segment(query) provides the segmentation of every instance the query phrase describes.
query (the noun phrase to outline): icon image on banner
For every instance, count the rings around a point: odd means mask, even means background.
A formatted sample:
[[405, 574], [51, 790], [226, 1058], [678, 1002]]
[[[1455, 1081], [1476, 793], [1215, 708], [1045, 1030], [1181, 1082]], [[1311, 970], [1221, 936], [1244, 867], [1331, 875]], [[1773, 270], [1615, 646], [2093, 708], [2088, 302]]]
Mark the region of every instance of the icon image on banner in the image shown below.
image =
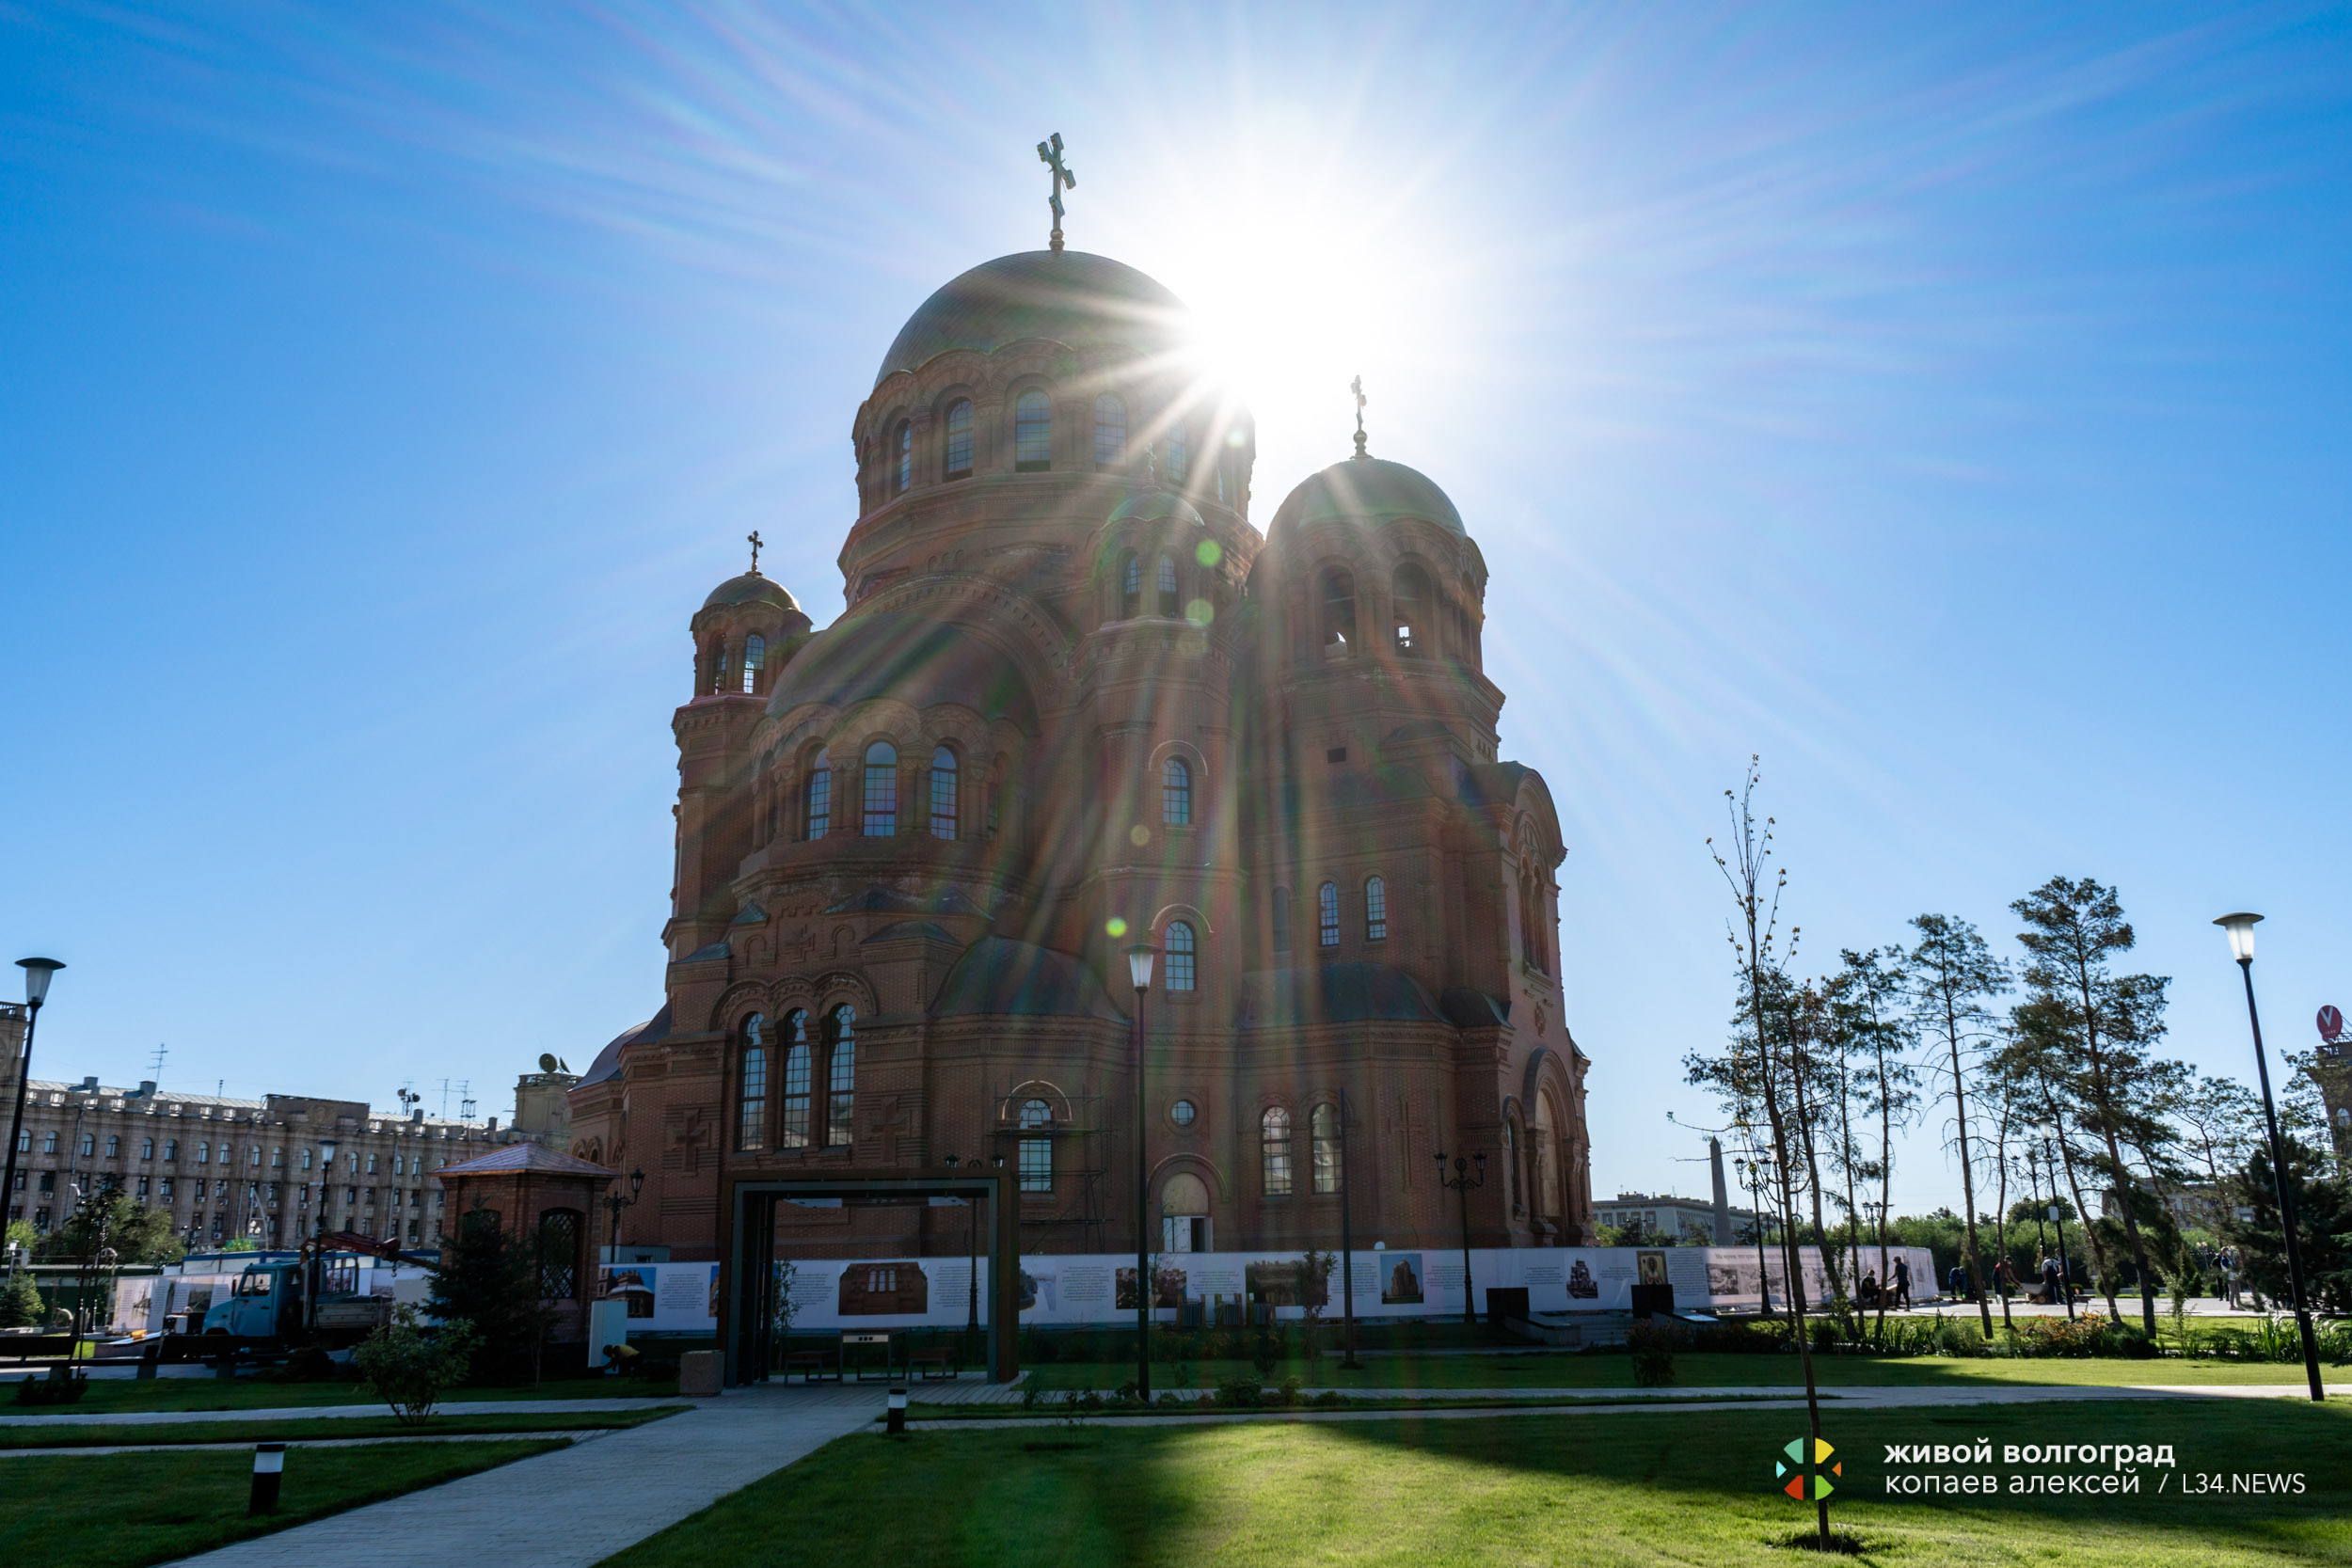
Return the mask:
[[[1808, 1477], [1805, 1451], [1808, 1439], [1800, 1437], [1787, 1444], [1781, 1451], [1787, 1457], [1775, 1460], [1775, 1480], [1786, 1478], [1779, 1489], [1794, 1499], [1819, 1501], [1828, 1498], [1835, 1490], [1831, 1476], [1842, 1479], [1842, 1462], [1832, 1463], [1836, 1449], [1827, 1441], [1817, 1438], [1810, 1439], [1813, 1454]], [[1813, 1485], [1809, 1493], [1806, 1485], [1808, 1478]]]

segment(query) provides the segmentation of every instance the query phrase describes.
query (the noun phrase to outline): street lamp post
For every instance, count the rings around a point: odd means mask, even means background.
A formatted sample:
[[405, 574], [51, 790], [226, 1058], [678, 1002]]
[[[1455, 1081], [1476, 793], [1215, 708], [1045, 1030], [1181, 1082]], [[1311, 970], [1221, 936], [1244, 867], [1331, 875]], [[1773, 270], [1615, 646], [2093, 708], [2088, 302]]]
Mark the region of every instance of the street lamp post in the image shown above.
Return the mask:
[[2215, 920], [2227, 933], [2233, 956], [2242, 971], [2281, 1225], [2285, 1259], [2303, 1350], [2311, 1398], [2316, 1402], [2325, 1400], [2316, 1345], [2296, 1230], [2296, 1223], [2286, 1155], [2274, 1107], [2251, 978], [2254, 926], [2263, 916], [2240, 911]]
[[[54, 973], [66, 966], [60, 961], [44, 958], [27, 958], [17, 961], [24, 971], [27, 1015], [25, 1034], [18, 1063], [19, 1072], [11, 1125], [7, 1143], [5, 1180], [0, 1180], [0, 1204], [14, 1206], [18, 1172], [17, 1156], [22, 1131], [35, 1033], [40, 1010], [43, 1007]], [[5, 1237], [6, 1222], [0, 1220], [0, 1237]]]
[[1147, 1113], [1146, 1109], [1144, 1010], [1157, 949], [1148, 943], [1136, 943], [1126, 950], [1136, 996], [1133, 1034], [1136, 1127], [1136, 1304], [1137, 1320], [1136, 1383], [1139, 1397], [1147, 1402], [1151, 1400], [1149, 1348], [1149, 1333], [1153, 1289], [1149, 1268]]
[[642, 1196], [642, 1188], [645, 1179], [644, 1171], [640, 1168], [632, 1170], [629, 1177], [630, 1190], [628, 1198], [623, 1198], [617, 1191], [610, 1192], [605, 1198], [610, 1216], [607, 1267], [607, 1278], [611, 1277], [611, 1270], [617, 1265], [618, 1226], [622, 1212], [636, 1203]]
[[2058, 1185], [2058, 1164], [2050, 1138], [2043, 1138], [2042, 1143], [2043, 1162], [2051, 1188], [2051, 1201], [2048, 1207], [2049, 1217], [2055, 1228], [2061, 1273], [2061, 1288], [2069, 1321], [2073, 1322], [2075, 1316], [2073, 1297], [2071, 1265], [2065, 1247], [2062, 1212]]
[[1475, 1177], [1468, 1174], [1470, 1163], [1458, 1156], [1453, 1159], [1454, 1178], [1448, 1179], [1445, 1174], [1447, 1156], [1441, 1149], [1435, 1154], [1440, 1186], [1456, 1192], [1459, 1196], [1463, 1251], [1466, 1324], [1476, 1325], [1475, 1306], [1471, 1272], [1467, 1198], [1468, 1191], [1483, 1186], [1486, 1155], [1481, 1150], [1473, 1156], [1476, 1167]]

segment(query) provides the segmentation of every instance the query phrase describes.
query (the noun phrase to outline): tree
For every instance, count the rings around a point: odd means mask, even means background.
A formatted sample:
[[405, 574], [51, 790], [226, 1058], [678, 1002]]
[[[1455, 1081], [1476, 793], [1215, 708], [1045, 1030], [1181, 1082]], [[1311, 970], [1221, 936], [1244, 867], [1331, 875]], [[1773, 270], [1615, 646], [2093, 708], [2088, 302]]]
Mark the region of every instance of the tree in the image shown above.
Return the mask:
[[1993, 1324], [1976, 1225], [1978, 1209], [1969, 1140], [1969, 1082], [1994, 1020], [1985, 1001], [2010, 989], [2007, 966], [1994, 957], [1971, 923], [1931, 912], [1910, 922], [1920, 937], [1907, 958], [1906, 973], [1916, 1022], [1942, 1045], [1942, 1060], [1937, 1070], [1944, 1072], [1952, 1107], [1963, 1192], [1965, 1258], [1986, 1335], [1991, 1335]]
[[[2352, 1191], [2343, 1180], [2325, 1177], [2317, 1153], [2307, 1145], [2282, 1135], [2290, 1187], [2297, 1222], [2296, 1238], [2312, 1309], [2334, 1316], [2352, 1314]], [[2248, 1281], [2273, 1303], [2293, 1301], [2272, 1164], [2266, 1142], [2254, 1145], [2242, 1173], [2235, 1178], [2236, 1202], [2252, 1212], [2249, 1220], [2227, 1222], [2229, 1234], [2240, 1252]]]
[[20, 1266], [10, 1270], [5, 1281], [0, 1283], [0, 1328], [11, 1328], [40, 1326], [45, 1321], [46, 1311], [45, 1306], [29, 1272]]
[[2324, 1098], [2310, 1069], [2316, 1059], [2312, 1051], [2282, 1051], [2283, 1078], [2280, 1085], [2277, 1111], [2282, 1135], [2301, 1139], [2323, 1168], [2340, 1176], [2346, 1175], [2334, 1157], [2334, 1145]]
[[2167, 978], [2148, 975], [2113, 976], [2109, 958], [2133, 947], [2137, 941], [2114, 889], [2087, 879], [2057, 877], [2010, 906], [2027, 927], [2018, 936], [2030, 957], [2024, 979], [2050, 1022], [2065, 1029], [2074, 1048], [2068, 1080], [2077, 1098], [2077, 1122], [2093, 1142], [2092, 1164], [2116, 1192], [2124, 1237], [2141, 1283], [2144, 1331], [2152, 1341], [2156, 1334], [2153, 1272], [2133, 1194], [2136, 1180], [2123, 1157], [2123, 1143], [2162, 1136], [2150, 1101], [2155, 1068], [2147, 1049], [2162, 1035]]
[[419, 1424], [428, 1419], [442, 1394], [464, 1380], [475, 1338], [469, 1323], [445, 1320], [434, 1330], [422, 1327], [414, 1306], [396, 1307], [389, 1323], [373, 1331], [354, 1351], [354, 1361], [369, 1388], [386, 1401], [403, 1424]]
[[2217, 1190], [2227, 1175], [2243, 1169], [2248, 1152], [2260, 1135], [2260, 1102], [2252, 1091], [2234, 1080], [2205, 1076], [2185, 1086], [2173, 1099], [2169, 1115], [2184, 1132], [2182, 1142], [2203, 1164], [2209, 1180]]
[[[1865, 1175], [1876, 1175], [1882, 1191], [1875, 1206], [1877, 1214], [1878, 1275], [1883, 1284], [1888, 1278], [1887, 1217], [1891, 1195], [1894, 1129], [1907, 1125], [1918, 1106], [1917, 1073], [1907, 1058], [1915, 1036], [1903, 1007], [1902, 976], [1908, 959], [1901, 948], [1892, 945], [1864, 953], [1841, 951], [1842, 970], [1831, 982], [1833, 1004], [1843, 1030], [1864, 1060], [1859, 1070], [1864, 1108], [1879, 1119], [1879, 1155], [1865, 1167]], [[1887, 1292], [1881, 1290], [1877, 1325], [1877, 1336], [1883, 1338]]]
[[94, 1258], [102, 1248], [113, 1248], [119, 1265], [138, 1265], [177, 1261], [183, 1252], [173, 1231], [171, 1213], [141, 1206], [116, 1187], [100, 1186], [74, 1206], [53, 1232], [42, 1240], [39, 1255], [57, 1260], [81, 1260]]
[[[1729, 858], [1707, 842], [1735, 900], [1735, 913], [1726, 932], [1739, 965], [1753, 1023], [1752, 1051], [1747, 1063], [1730, 1062], [1720, 1078], [1745, 1103], [1749, 1094], [1760, 1101], [1769, 1124], [1774, 1178], [1785, 1233], [1794, 1230], [1793, 1150], [1783, 1084], [1788, 1064], [1777, 1061], [1767, 1019], [1768, 979], [1786, 985], [1785, 966], [1792, 955], [1800, 931], [1792, 925], [1784, 947], [1777, 938], [1779, 901], [1788, 882], [1785, 867], [1774, 873], [1769, 865], [1773, 818], [1758, 823], [1753, 814], [1753, 794], [1760, 779], [1760, 756], [1753, 755], [1740, 792], [1724, 791], [1732, 832]], [[1804, 1381], [1811, 1436], [1819, 1443], [1820, 1433], [1819, 1395], [1804, 1319], [1804, 1293], [1793, 1250], [1788, 1264], [1790, 1316]], [[1817, 1500], [1819, 1549], [1831, 1550], [1828, 1504], [1825, 1496]]]
[[540, 1259], [535, 1244], [509, 1233], [498, 1213], [478, 1203], [461, 1218], [454, 1237], [445, 1237], [441, 1261], [433, 1266], [428, 1298], [429, 1314], [444, 1323], [460, 1320], [471, 1326], [475, 1338], [469, 1349], [469, 1374], [474, 1382], [519, 1382], [532, 1372], [540, 1341], [550, 1318], [540, 1297]]

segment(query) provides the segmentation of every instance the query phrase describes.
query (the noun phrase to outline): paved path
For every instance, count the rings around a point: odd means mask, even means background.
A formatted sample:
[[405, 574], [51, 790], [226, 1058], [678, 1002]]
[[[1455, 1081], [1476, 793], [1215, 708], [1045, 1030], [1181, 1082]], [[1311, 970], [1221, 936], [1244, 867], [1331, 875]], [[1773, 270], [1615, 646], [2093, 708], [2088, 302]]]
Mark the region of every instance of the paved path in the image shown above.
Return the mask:
[[[347, 1438], [288, 1438], [288, 1449], [327, 1448], [481, 1441], [533, 1441], [583, 1442], [608, 1435], [610, 1429], [593, 1429], [572, 1432], [491, 1433]], [[249, 1440], [238, 1442], [135, 1444], [93, 1446], [70, 1446], [0, 1449], [0, 1460], [48, 1455], [100, 1455], [194, 1451], [251, 1451], [256, 1445]]]
[[[0, 1426], [49, 1426], [76, 1423], [137, 1425], [197, 1421], [265, 1421], [325, 1418], [387, 1417], [392, 1412], [379, 1401], [329, 1405], [142, 1412], [67, 1411], [35, 1416], [0, 1416]], [[687, 1402], [675, 1395], [661, 1398], [445, 1402], [437, 1407], [437, 1414], [452, 1416], [642, 1411]]]
[[[1822, 1391], [1821, 1398], [1841, 1409], [1967, 1406], [1993, 1403], [2222, 1398], [2238, 1399], [2308, 1399], [2301, 1385], [2214, 1386], [1988, 1385], [1969, 1387], [1847, 1387]], [[1435, 1419], [1490, 1419], [1514, 1416], [1557, 1415], [1574, 1406], [1520, 1404], [1516, 1407], [1361, 1410], [1327, 1409], [1222, 1410], [1209, 1414], [1083, 1418], [1081, 1425], [1117, 1428], [1124, 1425], [1184, 1426], [1256, 1421], [1301, 1423]], [[1708, 1388], [1668, 1397], [1629, 1395], [1624, 1390], [1521, 1390], [1515, 1394], [1465, 1392], [1441, 1396], [1495, 1399], [1612, 1399], [1619, 1402], [1597, 1414], [1615, 1415], [1651, 1411], [1703, 1412], [1804, 1409], [1804, 1394], [1783, 1386]], [[1068, 1426], [1058, 1416], [975, 1420], [931, 1419], [919, 1423], [926, 1433]]]
[[[586, 1568], [873, 1419], [884, 1402], [882, 1385], [787, 1389], [771, 1384], [699, 1402], [688, 1413], [215, 1550], [183, 1561], [218, 1568], [314, 1568], [321, 1563], [364, 1562], [391, 1554], [425, 1562], [492, 1561], [503, 1568]], [[291, 1465], [287, 1485], [300, 1483]]]

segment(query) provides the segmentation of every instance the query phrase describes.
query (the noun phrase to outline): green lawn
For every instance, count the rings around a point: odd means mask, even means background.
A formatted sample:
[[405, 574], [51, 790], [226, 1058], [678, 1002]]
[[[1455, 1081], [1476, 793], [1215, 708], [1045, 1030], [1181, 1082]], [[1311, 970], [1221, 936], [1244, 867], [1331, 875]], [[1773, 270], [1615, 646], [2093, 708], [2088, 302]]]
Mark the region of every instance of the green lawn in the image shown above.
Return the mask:
[[[276, 1383], [254, 1378], [91, 1379], [80, 1402], [63, 1406], [23, 1406], [14, 1402], [13, 1390], [0, 1396], [0, 1416], [163, 1411], [230, 1411], [246, 1409], [382, 1403], [354, 1383]], [[448, 1393], [443, 1402], [620, 1398], [675, 1398], [675, 1379], [586, 1378], [552, 1380], [534, 1386], [462, 1387]]]
[[0, 1450], [234, 1442], [344, 1440], [402, 1436], [446, 1436], [487, 1433], [550, 1433], [628, 1428], [680, 1413], [689, 1405], [660, 1405], [621, 1412], [562, 1412], [499, 1415], [443, 1414], [419, 1425], [403, 1424], [395, 1417], [323, 1417], [305, 1419], [192, 1421], [130, 1424], [81, 1423], [0, 1427]]
[[[141, 1568], [547, 1451], [560, 1444], [534, 1441], [488, 1441], [298, 1450], [288, 1458], [278, 1513], [256, 1520], [246, 1514], [252, 1460], [240, 1452], [24, 1456], [0, 1462], [0, 1477], [12, 1504], [0, 1513], [0, 1561], [53, 1568]], [[396, 1532], [385, 1544], [389, 1560], [401, 1556]]]
[[[1505, 1563], [1739, 1565], [1801, 1560], [1766, 1549], [1811, 1523], [1811, 1511], [1773, 1490], [1774, 1453], [1804, 1425], [1789, 1412], [1591, 1415], [1143, 1429], [1120, 1425], [849, 1436], [609, 1560], [616, 1568], [707, 1568], [707, 1564], [1196, 1564], [1394, 1563], [1406, 1568]], [[2253, 1408], [2188, 1402], [2116, 1406], [1825, 1412], [1825, 1434], [1847, 1462], [1834, 1523], [1860, 1535], [1867, 1563], [2113, 1565], [2117, 1568], [2213, 1568], [2352, 1560], [2352, 1409], [2284, 1404]], [[1997, 1474], [2002, 1442], [2174, 1442], [2185, 1469], [2303, 1472], [2308, 1491], [2296, 1497], [2182, 1498], [2176, 1472], [2144, 1471], [2138, 1496], [1885, 1498], [1880, 1463], [1886, 1443], [1993, 1441]]]
[[[2160, 1384], [2197, 1386], [2302, 1383], [2301, 1366], [2163, 1359], [1876, 1357], [1816, 1357], [1816, 1374], [1820, 1386], [1947, 1386], [1987, 1382], [2063, 1385]], [[1531, 1352], [1515, 1355], [1367, 1356], [1359, 1373], [1341, 1370], [1336, 1356], [1326, 1356], [1317, 1369], [1299, 1359], [1279, 1366], [1269, 1383], [1295, 1376], [1308, 1386], [1373, 1391], [1480, 1388], [1633, 1388], [1632, 1363], [1629, 1355]], [[1802, 1370], [1795, 1354], [1684, 1354], [1675, 1358], [1677, 1387], [1802, 1386]], [[1091, 1387], [1107, 1393], [1134, 1376], [1132, 1361], [1034, 1365], [1027, 1370], [1038, 1386], [1049, 1391]], [[1179, 1366], [1154, 1365], [1152, 1388], [1213, 1387], [1226, 1378], [1257, 1375], [1249, 1362], [1235, 1360], [1192, 1362], [1190, 1385], [1182, 1382]], [[2352, 1369], [2328, 1369], [2328, 1385], [2352, 1390]]]

